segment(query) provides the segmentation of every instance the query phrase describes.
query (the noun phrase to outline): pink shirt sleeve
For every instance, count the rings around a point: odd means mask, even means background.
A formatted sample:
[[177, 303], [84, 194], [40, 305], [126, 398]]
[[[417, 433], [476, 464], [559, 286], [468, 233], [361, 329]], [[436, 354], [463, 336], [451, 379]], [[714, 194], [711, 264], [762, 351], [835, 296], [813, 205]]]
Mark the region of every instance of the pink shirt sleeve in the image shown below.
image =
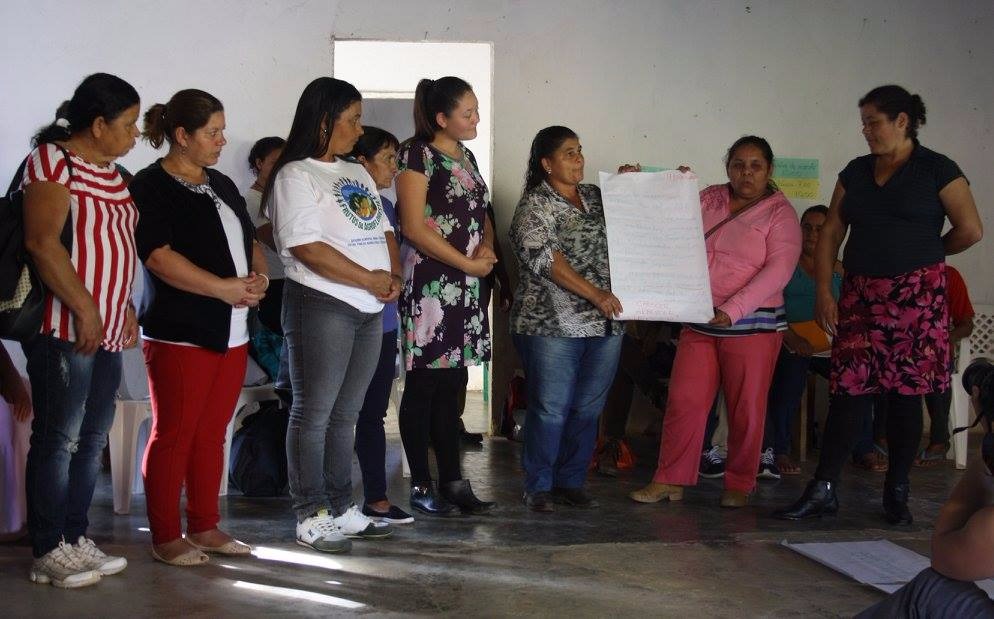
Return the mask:
[[797, 264], [801, 248], [801, 231], [796, 213], [788, 200], [784, 199], [774, 206], [776, 210], [770, 221], [770, 227], [767, 234], [766, 257], [762, 267], [750, 280], [718, 307], [729, 316], [733, 324], [748, 314], [765, 305], [771, 297], [780, 297], [782, 303], [782, 290], [790, 279]]

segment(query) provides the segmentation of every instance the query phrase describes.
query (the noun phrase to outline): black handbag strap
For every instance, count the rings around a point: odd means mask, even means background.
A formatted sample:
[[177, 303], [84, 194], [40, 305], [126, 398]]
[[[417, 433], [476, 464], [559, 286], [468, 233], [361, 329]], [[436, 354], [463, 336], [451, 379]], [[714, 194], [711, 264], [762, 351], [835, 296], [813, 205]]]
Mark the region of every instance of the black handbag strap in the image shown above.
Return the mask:
[[705, 233], [704, 238], [706, 240], [720, 228], [745, 212], [758, 204], [768, 197], [772, 195], [772, 192], [768, 191], [763, 193], [764, 194], [748, 203], [737, 211], [731, 214], [715, 225]]

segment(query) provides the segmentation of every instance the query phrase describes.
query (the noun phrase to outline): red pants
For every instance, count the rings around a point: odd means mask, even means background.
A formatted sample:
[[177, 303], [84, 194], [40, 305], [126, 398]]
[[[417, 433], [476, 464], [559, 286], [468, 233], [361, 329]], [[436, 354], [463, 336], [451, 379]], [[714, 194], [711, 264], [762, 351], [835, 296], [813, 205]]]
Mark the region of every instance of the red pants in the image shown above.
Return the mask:
[[148, 372], [153, 414], [153, 424], [142, 467], [146, 496], [148, 517], [154, 545], [166, 543], [181, 537], [180, 495], [185, 483], [187, 502], [187, 532], [192, 534], [215, 529], [219, 521], [218, 496], [223, 464], [223, 442], [244, 380], [248, 344], [220, 353], [203, 348], [145, 340], [143, 346]]
[[725, 396], [728, 415], [728, 454], [724, 483], [726, 489], [751, 492], [755, 486], [764, 431], [768, 392], [782, 337], [781, 333], [767, 333], [735, 337], [714, 337], [696, 332], [688, 328], [683, 330], [680, 336], [670, 382], [657, 469], [652, 481], [685, 486], [696, 484], [707, 418], [720, 384]]

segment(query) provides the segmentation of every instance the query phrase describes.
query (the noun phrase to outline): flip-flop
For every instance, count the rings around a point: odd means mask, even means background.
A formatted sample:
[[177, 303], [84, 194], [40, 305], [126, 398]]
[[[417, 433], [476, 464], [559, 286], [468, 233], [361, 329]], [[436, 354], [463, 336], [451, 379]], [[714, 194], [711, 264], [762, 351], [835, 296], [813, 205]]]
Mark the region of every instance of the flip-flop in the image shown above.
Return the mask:
[[932, 467], [942, 463], [946, 459], [945, 454], [947, 450], [943, 450], [942, 452], [930, 452], [928, 448], [923, 448], [914, 462], [914, 466], [922, 468]]
[[208, 555], [198, 549], [194, 548], [172, 559], [166, 559], [158, 554], [153, 546], [151, 552], [151, 556], [156, 560], [169, 565], [183, 567], [203, 565], [209, 561]]

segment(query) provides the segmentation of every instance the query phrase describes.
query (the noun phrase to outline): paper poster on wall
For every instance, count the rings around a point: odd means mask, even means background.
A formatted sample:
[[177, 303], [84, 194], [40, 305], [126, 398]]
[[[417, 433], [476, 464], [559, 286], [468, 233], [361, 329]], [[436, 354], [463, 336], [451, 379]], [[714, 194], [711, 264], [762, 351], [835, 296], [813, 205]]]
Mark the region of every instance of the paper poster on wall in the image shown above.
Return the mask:
[[774, 158], [774, 180], [787, 197], [816, 200], [819, 198], [820, 189], [819, 160], [807, 158]]
[[600, 171], [600, 181], [606, 221], [612, 292], [619, 298], [624, 310], [622, 320], [653, 320], [701, 323], [713, 319], [713, 312], [696, 174], [668, 171], [615, 174]]

